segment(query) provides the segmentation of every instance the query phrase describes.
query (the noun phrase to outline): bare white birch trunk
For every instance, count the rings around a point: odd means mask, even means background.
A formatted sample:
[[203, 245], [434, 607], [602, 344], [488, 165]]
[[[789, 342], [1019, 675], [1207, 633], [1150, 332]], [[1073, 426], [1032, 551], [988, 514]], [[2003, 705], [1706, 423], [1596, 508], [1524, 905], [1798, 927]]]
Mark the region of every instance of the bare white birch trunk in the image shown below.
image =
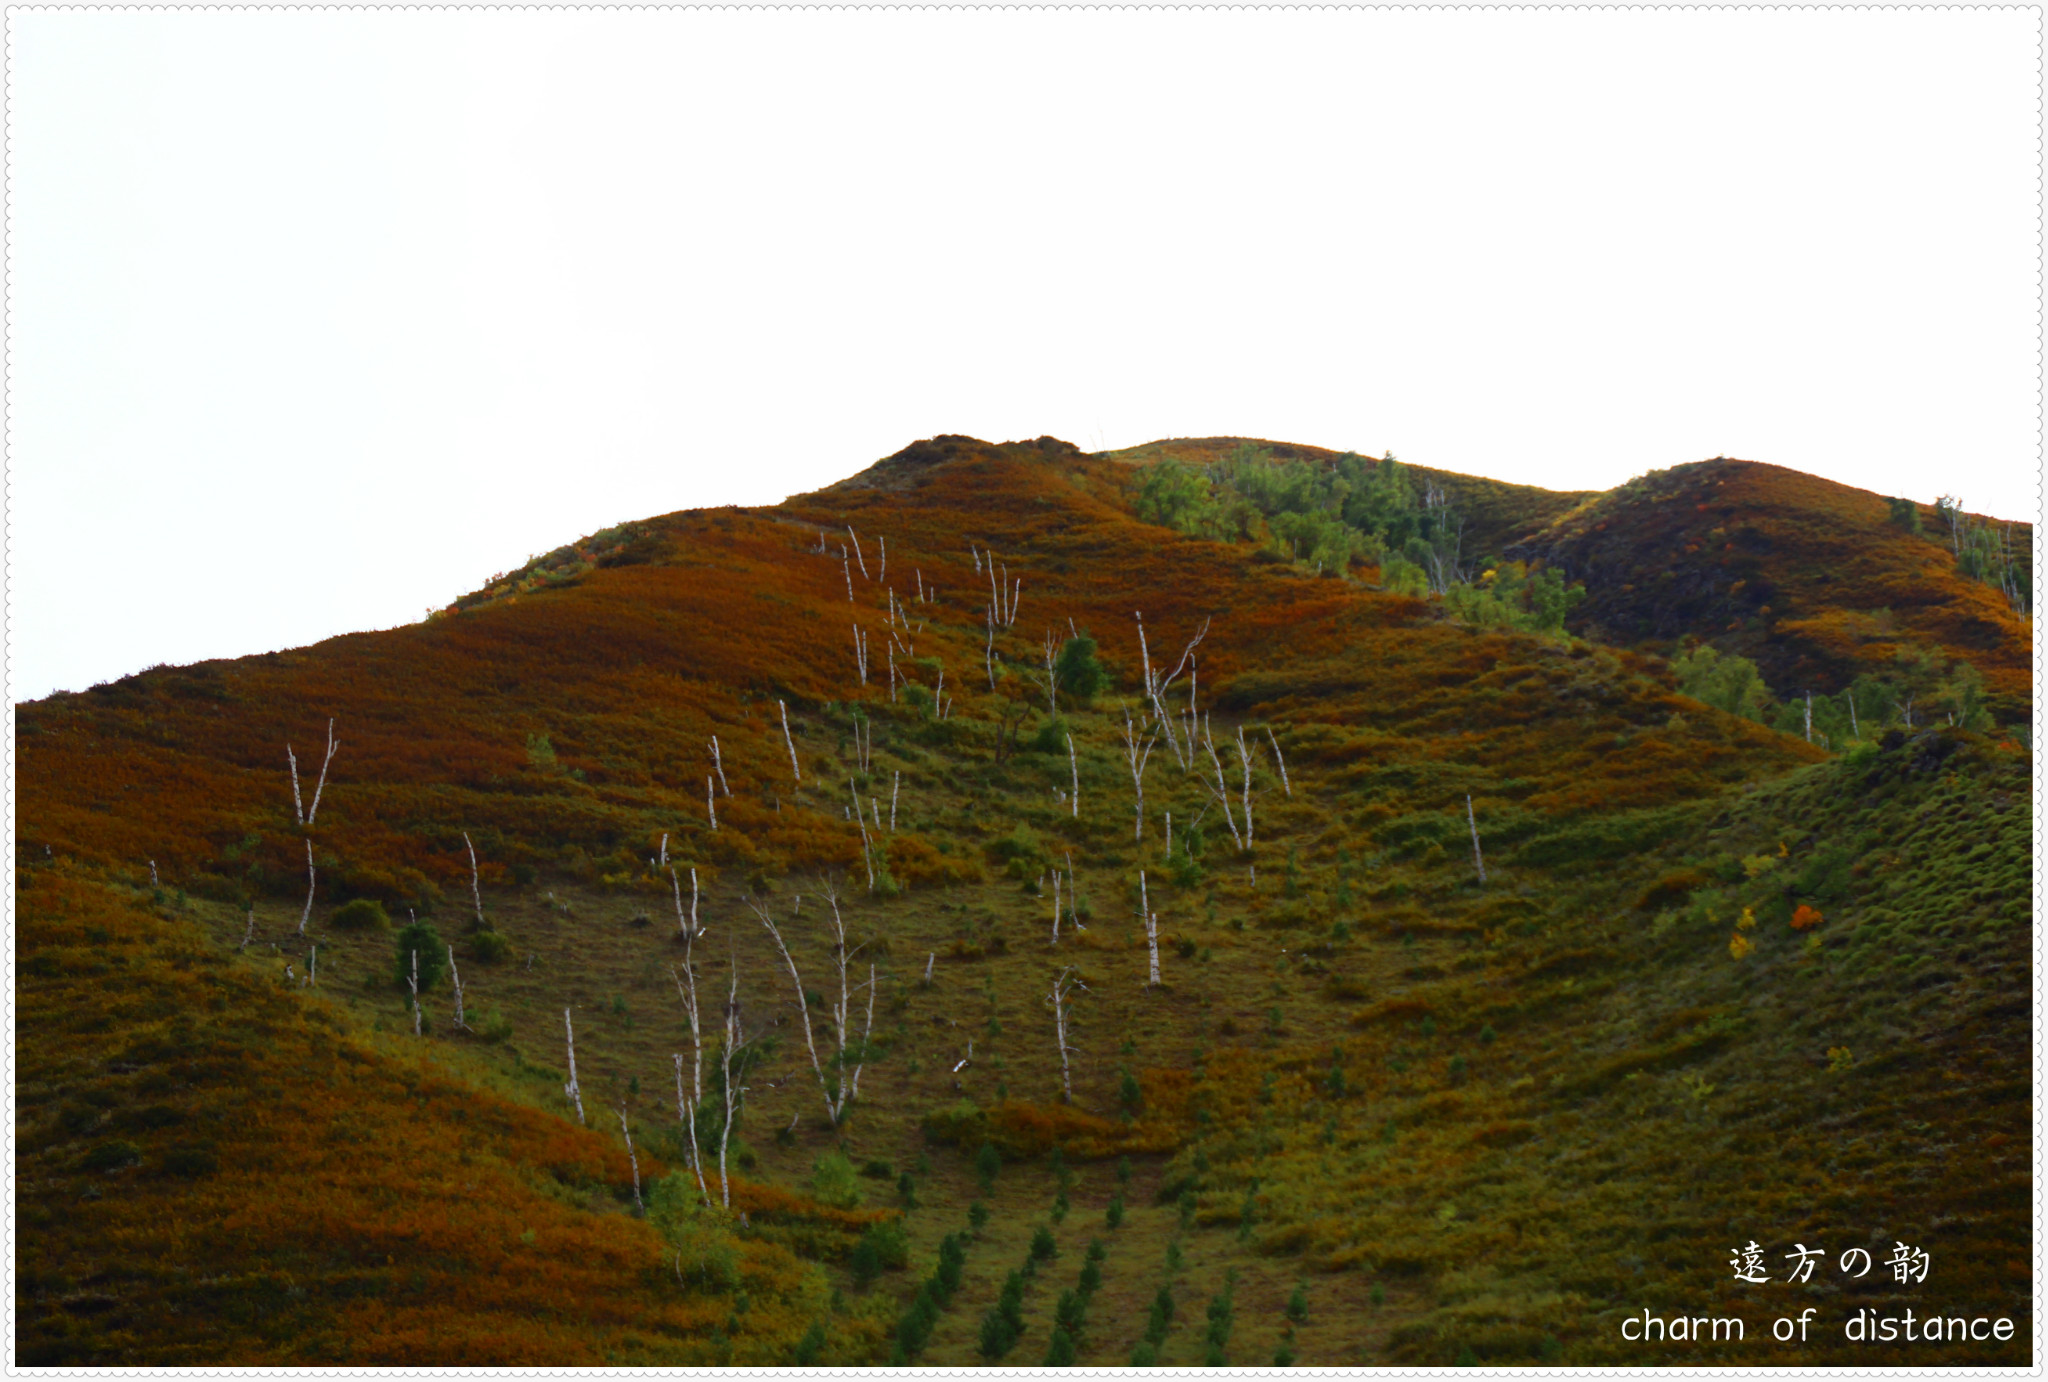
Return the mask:
[[481, 900], [478, 867], [473, 845], [465, 831], [463, 835], [471, 866], [473, 902], [478, 930], [482, 929], [486, 926]]
[[1078, 762], [1071, 731], [1066, 735], [1070, 756], [1070, 767], [1072, 790], [1070, 816], [1077, 819], [1079, 794], [1078, 785]]
[[864, 579], [870, 579], [858, 541], [857, 535], [849, 524], [847, 530], [853, 545], [853, 552], [860, 566]]
[[709, 741], [713, 752], [715, 771], [722, 790], [729, 799], [732, 795], [722, 767], [722, 758], [717, 736], [713, 735]]
[[588, 1126], [580, 1096], [580, 1087], [577, 1079], [571, 1010], [565, 1006], [564, 1014], [569, 1078], [564, 1090], [573, 1103], [578, 1114], [580, 1124]]
[[1486, 879], [1479, 837], [1476, 827], [1476, 819], [1471, 796], [1467, 794], [1468, 824], [1470, 828], [1475, 858], [1475, 866], [1479, 883], [1484, 884]]
[[[684, 1093], [683, 1078], [683, 1059], [680, 1053], [673, 1053], [676, 1077], [678, 1115], [685, 1132], [688, 1164], [699, 1186], [700, 1195], [706, 1207], [711, 1205], [701, 1163], [696, 1126], [696, 1104]], [[701, 1071], [698, 1082], [701, 1087]]]
[[886, 537], [878, 536], [878, 541], [880, 552], [878, 571], [876, 581], [882, 583], [886, 583]]
[[893, 775], [892, 784], [892, 800], [889, 821], [889, 831], [893, 834], [896, 829], [898, 802], [900, 795], [900, 771], [896, 771]]
[[447, 950], [454, 996], [454, 1010], [453, 1025], [457, 1030], [466, 1031], [471, 1030], [466, 1021], [463, 984], [460, 978], [452, 945], [448, 945]]
[[296, 759], [292, 746], [288, 743], [287, 750], [295, 810], [295, 823], [302, 826], [306, 823], [302, 804], [298, 776], [296, 770]]
[[1282, 754], [1272, 727], [1268, 724], [1266, 731], [1275, 757], [1276, 765], [1282, 778], [1284, 794], [1291, 799], [1291, 789]]
[[1134, 838], [1141, 841], [1144, 812], [1143, 773], [1155, 744], [1155, 735], [1148, 733], [1142, 745], [1127, 708], [1124, 736], [1129, 766], [1133, 777], [1135, 798], [1135, 815]]
[[730, 960], [731, 981], [725, 1015], [725, 1038], [722, 1050], [722, 1068], [724, 1091], [724, 1114], [719, 1147], [719, 1171], [722, 1207], [730, 1209], [728, 1158], [731, 1128], [741, 1090], [735, 1090], [733, 1068], [741, 1033], [737, 992], [736, 956]]
[[253, 939], [255, 920], [253, 905], [247, 909], [247, 922], [244, 937], [238, 949], [245, 951]]
[[1251, 786], [1251, 755], [1244, 738], [1243, 727], [1239, 726], [1235, 742], [1242, 766], [1241, 806], [1244, 819], [1244, 846], [1248, 849], [1252, 846], [1254, 838], [1253, 810]]
[[1067, 1038], [1067, 1009], [1070, 993], [1075, 988], [1086, 989], [1086, 985], [1079, 980], [1074, 969], [1069, 967], [1060, 971], [1053, 981], [1048, 1000], [1055, 1016], [1056, 1038], [1061, 1065], [1063, 1096], [1065, 1102], [1072, 1103], [1070, 1059], [1071, 1048]]
[[333, 737], [333, 719], [330, 718], [328, 728], [328, 742], [325, 756], [313, 799], [307, 811], [305, 823], [309, 826], [315, 823], [326, 776], [332, 758], [339, 747]]
[[312, 843], [309, 838], [306, 842], [307, 863], [309, 882], [308, 894], [297, 933], [302, 936], [306, 934], [306, 930], [315, 896], [317, 881], [314, 863]]
[[801, 773], [788, 721], [785, 703], [779, 699], [778, 704], [795, 782], [800, 785], [801, 781]]
[[1056, 868], [1051, 871], [1053, 886], [1053, 898], [1054, 904], [1050, 944], [1056, 946], [1060, 937], [1060, 929], [1062, 917], [1061, 872]]
[[855, 598], [851, 578], [851, 564], [844, 547], [842, 547], [842, 563], [849, 603], [853, 603]]
[[1141, 893], [1141, 911], [1146, 927], [1149, 955], [1149, 970], [1148, 987], [1162, 986], [1157, 933], [1157, 916], [1150, 910], [1144, 871], [1140, 869]]
[[415, 949], [410, 952], [411, 960], [411, 971], [409, 977], [413, 1015], [414, 1036], [418, 1037], [422, 1035], [422, 1013], [418, 996], [418, 953]]
[[766, 909], [750, 899], [747, 905], [754, 911], [770, 934], [776, 947], [791, 975], [796, 994], [800, 1021], [810, 1059], [820, 1084], [822, 1098], [827, 1108], [829, 1126], [838, 1127], [839, 1111], [832, 1098], [832, 1088], [819, 1057], [809, 1015], [807, 999], [798, 968], [777, 927]]
[[631, 1137], [626, 1107], [622, 1102], [616, 1109], [629, 1158], [631, 1169], [636, 1210], [644, 1214], [645, 1207], [641, 1194], [641, 1184], [636, 1152]]
[[1230, 806], [1229, 795], [1220, 762], [1213, 743], [1213, 736], [1205, 716], [1204, 727], [1204, 746], [1211, 761], [1215, 781], [1213, 793], [1223, 808], [1227, 826], [1239, 851], [1243, 851], [1247, 846], [1245, 838], [1238, 828]]

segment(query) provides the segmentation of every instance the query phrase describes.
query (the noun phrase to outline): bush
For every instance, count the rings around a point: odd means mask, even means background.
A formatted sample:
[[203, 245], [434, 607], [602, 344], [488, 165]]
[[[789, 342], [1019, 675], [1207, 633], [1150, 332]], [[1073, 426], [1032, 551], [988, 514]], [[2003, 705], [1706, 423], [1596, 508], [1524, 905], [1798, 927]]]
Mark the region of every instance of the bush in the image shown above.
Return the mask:
[[909, 1261], [909, 1240], [901, 1218], [892, 1218], [870, 1225], [860, 1240], [871, 1244], [882, 1267], [893, 1270], [905, 1268]]
[[142, 1158], [141, 1150], [131, 1143], [117, 1140], [100, 1143], [87, 1152], [80, 1163], [85, 1170], [113, 1170], [139, 1163]]
[[391, 930], [391, 920], [385, 908], [380, 902], [367, 898], [358, 898], [345, 904], [330, 916], [330, 924], [337, 929], [381, 933]]
[[820, 1203], [843, 1209], [855, 1208], [862, 1203], [862, 1194], [855, 1171], [849, 1159], [842, 1153], [835, 1150], [822, 1157], [814, 1164], [810, 1187], [813, 1195]]
[[1049, 1229], [1041, 1225], [1035, 1231], [1030, 1242], [1029, 1257], [1034, 1263], [1050, 1260], [1056, 1256], [1058, 1251], [1056, 1243]]
[[1071, 1367], [1075, 1360], [1075, 1347], [1072, 1339], [1064, 1329], [1056, 1328], [1052, 1334], [1047, 1353], [1042, 1365], [1048, 1367]]
[[977, 1153], [975, 1160], [975, 1174], [984, 1194], [990, 1192], [1001, 1167], [1001, 1157], [992, 1143], [984, 1142]]
[[1130, 1367], [1148, 1367], [1155, 1366], [1157, 1362], [1157, 1350], [1150, 1341], [1141, 1341], [1134, 1347], [1130, 1359]]
[[472, 934], [469, 947], [471, 956], [480, 963], [489, 964], [499, 963], [512, 955], [512, 946], [504, 935], [494, 930], [484, 930]]
[[792, 1356], [793, 1366], [803, 1367], [813, 1365], [827, 1340], [822, 1322], [814, 1321], [809, 1329], [797, 1344]]

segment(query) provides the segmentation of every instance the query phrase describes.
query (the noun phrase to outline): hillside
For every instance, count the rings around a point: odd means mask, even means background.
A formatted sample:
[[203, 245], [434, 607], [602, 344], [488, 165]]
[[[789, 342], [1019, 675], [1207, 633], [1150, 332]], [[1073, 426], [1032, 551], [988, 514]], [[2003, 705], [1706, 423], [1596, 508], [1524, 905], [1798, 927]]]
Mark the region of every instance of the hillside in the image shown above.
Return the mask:
[[[1448, 600], [1139, 520], [1134, 495], [1149, 459], [1234, 452], [1238, 438], [1091, 457], [1064, 443], [934, 438], [774, 509], [678, 512], [599, 533], [497, 578], [421, 625], [276, 654], [165, 669], [19, 707], [18, 1356], [57, 1363], [1039, 1363], [1721, 1362], [1711, 1343], [1623, 1344], [1622, 1315], [1711, 1305], [1749, 1315], [1748, 1362], [1900, 1362], [1897, 1347], [1757, 1344], [1768, 1302], [1802, 1293], [1829, 1318], [1878, 1299], [2013, 1317], [2014, 1342], [1918, 1346], [1913, 1362], [2016, 1362], [2029, 1356], [2029, 946], [2031, 756], [2008, 737], [1882, 722], [1837, 754], [1681, 695], [1661, 657], [1548, 630], [1475, 626]], [[1781, 1284], [1729, 1305], [1728, 1250], [1894, 1238], [1928, 1248], [1935, 1275], [1914, 1289]], [[1448, 478], [1487, 544], [1559, 540], [1599, 499]], [[416, 1038], [402, 955], [451, 948], [464, 989], [429, 965]], [[715, 1208], [702, 1209], [678, 1095], [701, 1049], [698, 1154]], [[718, 1074], [729, 984], [751, 1064]], [[737, 1092], [726, 1212], [715, 1155], [728, 1084]], [[834, 1126], [839, 1076], [859, 1066], [858, 1096]], [[700, 990], [701, 1048], [689, 1035], [687, 965]]]
[[[1570, 511], [1504, 549], [1508, 555], [1551, 563], [1587, 587], [1588, 597], [1573, 615], [1573, 628], [1594, 639], [1668, 651], [1689, 634], [1757, 662], [1766, 682], [1782, 694], [1838, 693], [1861, 673], [1890, 668], [1902, 649], [1917, 647], [1973, 664], [1982, 674], [2000, 720], [2031, 719], [2032, 625], [1995, 586], [1959, 572], [1948, 526], [1931, 506], [1915, 504], [1911, 528], [1895, 520], [1885, 497], [1765, 463], [1716, 459], [1650, 473]], [[2031, 568], [2032, 526], [1971, 518], [2010, 539], [2022, 564]]]

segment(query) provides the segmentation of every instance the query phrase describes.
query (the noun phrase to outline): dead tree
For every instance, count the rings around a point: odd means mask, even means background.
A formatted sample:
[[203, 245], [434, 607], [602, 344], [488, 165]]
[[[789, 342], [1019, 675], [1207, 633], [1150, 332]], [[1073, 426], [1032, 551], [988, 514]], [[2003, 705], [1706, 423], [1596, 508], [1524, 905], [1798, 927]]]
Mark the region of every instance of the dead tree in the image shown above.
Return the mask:
[[885, 648], [888, 676], [889, 698], [892, 704], [897, 701], [897, 690], [898, 676], [894, 658], [894, 637], [892, 633], [890, 644]]
[[1081, 981], [1074, 967], [1065, 967], [1055, 977], [1046, 1000], [1055, 1017], [1056, 1041], [1061, 1065], [1063, 1102], [1072, 1103], [1070, 1057], [1075, 1052], [1068, 1040], [1068, 1009], [1071, 993], [1076, 989], [1087, 991], [1087, 985]]
[[564, 1090], [573, 1103], [578, 1114], [580, 1124], [588, 1126], [580, 1096], [580, 1087], [577, 1079], [573, 1031], [570, 1008], [565, 1006], [564, 1014], [569, 1078]]
[[679, 921], [679, 934], [684, 943], [685, 953], [681, 973], [671, 972], [689, 1021], [692, 1044], [692, 1100], [683, 1103], [681, 1077], [681, 1055], [676, 1055], [678, 1086], [679, 1114], [688, 1129], [691, 1164], [708, 1205], [708, 1195], [697, 1153], [696, 1111], [703, 1099], [702, 1036], [696, 977], [693, 960], [694, 942], [707, 930], [698, 919], [698, 881], [694, 866], [691, 870], [693, 888], [689, 912], [685, 915], [680, 895], [679, 877], [672, 871], [672, 889]]
[[786, 704], [778, 698], [778, 705], [795, 781], [799, 786], [801, 782], [801, 773], [787, 717]]
[[1133, 778], [1135, 797], [1135, 838], [1141, 840], [1144, 814], [1143, 773], [1156, 742], [1156, 730], [1148, 731], [1141, 743], [1127, 708], [1124, 736], [1128, 763]]
[[712, 776], [706, 775], [707, 812], [710, 826], [714, 833], [718, 831], [719, 825], [716, 810]]
[[1284, 794], [1291, 799], [1291, 790], [1282, 754], [1272, 727], [1268, 724], [1266, 731], [1274, 754], [1275, 760], [1283, 785]]
[[1184, 750], [1173, 729], [1172, 718], [1164, 704], [1164, 698], [1171, 685], [1192, 662], [1194, 651], [1205, 638], [1211, 622], [1207, 619], [1186, 646], [1172, 671], [1162, 676], [1154, 672], [1149, 660], [1149, 650], [1142, 619], [1142, 612], [1133, 614], [1137, 621], [1141, 650], [1141, 668], [1146, 699], [1152, 707], [1172, 751], [1184, 770], [1192, 766], [1192, 742]]
[[1247, 840], [1238, 827], [1231, 809], [1229, 793], [1219, 758], [1216, 752], [1211, 731], [1205, 717], [1204, 726], [1204, 746], [1212, 766], [1213, 785], [1205, 783], [1214, 798], [1222, 804], [1227, 826], [1240, 853], [1247, 847]]
[[1474, 851], [1476, 870], [1479, 882], [1483, 885], [1486, 880], [1479, 838], [1476, 828], [1476, 816], [1473, 810], [1472, 798], [1469, 793], [1467, 797], [1468, 815], [1468, 824], [1470, 828]]
[[1250, 849], [1254, 839], [1254, 830], [1252, 796], [1252, 751], [1247, 747], [1242, 726], [1238, 727], [1235, 743], [1242, 768], [1241, 806], [1243, 815], [1244, 847]]
[[[767, 929], [793, 980], [806, 1047], [819, 1082], [830, 1126], [839, 1127], [847, 1117], [865, 1057], [872, 1021], [872, 1001], [868, 1006], [868, 1027], [857, 1043], [848, 1040], [852, 996], [857, 990], [849, 978], [848, 963], [854, 952], [849, 951], [834, 884], [828, 879], [823, 886], [829, 907], [833, 958], [839, 973], [839, 997], [829, 1007], [835, 1049], [830, 1062], [833, 1072], [828, 1076], [825, 1062], [819, 1055], [803, 982], [793, 957], [770, 913], [755, 900], [748, 903]], [[868, 987], [871, 995], [875, 980], [871, 966]]]
[[881, 583], [886, 583], [886, 537], [878, 536], [877, 540], [879, 545], [880, 555], [876, 582]]
[[631, 1137], [626, 1104], [622, 1099], [615, 1108], [621, 1125], [622, 1133], [628, 1153], [631, 1170], [636, 1210], [644, 1214], [645, 1208], [641, 1193], [641, 1185], [637, 1157]]
[[1050, 943], [1056, 947], [1060, 936], [1060, 928], [1062, 917], [1061, 876], [1059, 869], [1055, 867], [1050, 871], [1053, 885], [1053, 917]]
[[1048, 694], [1048, 714], [1057, 716], [1056, 695], [1058, 679], [1057, 656], [1060, 648], [1054, 630], [1046, 629], [1042, 641], [1042, 658], [1044, 671], [1040, 679]]
[[306, 848], [309, 883], [308, 894], [297, 933], [302, 936], [306, 934], [306, 930], [314, 900], [317, 881], [314, 863], [312, 842], [308, 839], [305, 843]]
[[472, 878], [472, 890], [477, 930], [483, 930], [487, 925], [481, 903], [479, 873], [474, 849], [469, 837], [465, 831], [463, 835], [471, 866]]
[[994, 647], [996, 620], [995, 609], [991, 606], [985, 608], [985, 666], [991, 691], [995, 690], [997, 683]]
[[1141, 913], [1146, 929], [1149, 954], [1149, 987], [1160, 987], [1162, 983], [1159, 954], [1156, 915], [1149, 907], [1145, 873], [1140, 869], [1141, 898]]
[[1070, 814], [1072, 818], [1078, 818], [1079, 785], [1078, 780], [1078, 762], [1072, 735], [1069, 731], [1066, 736], [1070, 757], [1070, 768], [1072, 783], [1071, 807]]
[[458, 1030], [467, 1032], [471, 1030], [466, 1021], [463, 984], [460, 978], [452, 945], [448, 945], [447, 951], [454, 997], [454, 1008], [453, 1027]]
[[[308, 986], [317, 986], [317, 956], [320, 948], [316, 945], [309, 948], [307, 960], [308, 966]], [[458, 988], [458, 1006], [460, 997]]]
[[894, 772], [892, 780], [892, 799], [889, 820], [889, 831], [893, 834], [896, 829], [897, 813], [900, 794], [900, 780], [901, 776], [900, 770]]
[[319, 779], [316, 784], [315, 794], [306, 814], [305, 824], [309, 826], [315, 823], [326, 776], [331, 760], [339, 746], [333, 736], [333, 721], [331, 717], [328, 726], [328, 743]]
[[245, 952], [253, 938], [255, 919], [253, 904], [247, 908], [247, 923], [244, 937], [238, 949]]
[[876, 882], [873, 864], [874, 846], [867, 829], [865, 814], [860, 807], [857, 790], [849, 778], [849, 790], [852, 802], [852, 814], [860, 831], [863, 850], [863, 859], [868, 879], [868, 889], [872, 892]]
[[860, 773], [867, 774], [871, 772], [872, 762], [872, 722], [864, 715], [856, 713], [853, 723], [854, 739], [857, 766]]
[[715, 772], [722, 790], [729, 799], [732, 795], [722, 767], [722, 758], [717, 736], [713, 735], [710, 739], [710, 744], [713, 754]]
[[842, 544], [842, 563], [849, 603], [853, 603], [855, 599], [853, 587], [851, 581], [851, 564], [844, 546]]
[[305, 825], [305, 820], [296, 766], [295, 752], [289, 741], [287, 745], [288, 762], [294, 799], [295, 823], [301, 826]]
[[422, 1035], [422, 1015], [418, 995], [418, 953], [416, 948], [410, 952], [411, 966], [408, 982], [410, 987], [414, 1034], [417, 1038]]
[[735, 1087], [736, 1066], [743, 1066], [741, 1052], [744, 1042], [737, 988], [736, 955], [729, 958], [730, 978], [729, 994], [725, 1009], [724, 1039], [721, 1054], [721, 1066], [724, 1095], [724, 1114], [719, 1143], [719, 1171], [722, 1207], [730, 1209], [728, 1161], [731, 1128], [739, 1105], [747, 1087]]
[[857, 535], [849, 524], [847, 530], [853, 545], [853, 552], [860, 565], [864, 579], [870, 579], [859, 545]]
[[[710, 1201], [699, 1154], [696, 1127], [696, 1105], [684, 1091], [683, 1076], [683, 1059], [680, 1053], [674, 1053], [679, 1121], [684, 1129], [689, 1166], [699, 1186], [701, 1200], [708, 1209]], [[701, 1058], [700, 1054], [698, 1082], [701, 1100]]]

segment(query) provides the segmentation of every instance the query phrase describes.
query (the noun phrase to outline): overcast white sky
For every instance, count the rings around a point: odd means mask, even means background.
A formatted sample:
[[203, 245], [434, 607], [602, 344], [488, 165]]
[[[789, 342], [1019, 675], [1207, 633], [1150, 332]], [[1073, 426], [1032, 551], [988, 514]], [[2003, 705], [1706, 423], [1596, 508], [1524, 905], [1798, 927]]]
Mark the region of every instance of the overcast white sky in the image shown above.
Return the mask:
[[2036, 10], [1475, 12], [11, 12], [11, 697], [82, 688], [157, 663], [241, 655], [414, 620], [498, 571], [611, 522], [691, 506], [779, 501], [939, 431], [1117, 447], [1164, 436], [1246, 434], [1357, 450], [1556, 488], [1606, 487], [1648, 469], [1726, 453], [2031, 521], [2037, 505]]

